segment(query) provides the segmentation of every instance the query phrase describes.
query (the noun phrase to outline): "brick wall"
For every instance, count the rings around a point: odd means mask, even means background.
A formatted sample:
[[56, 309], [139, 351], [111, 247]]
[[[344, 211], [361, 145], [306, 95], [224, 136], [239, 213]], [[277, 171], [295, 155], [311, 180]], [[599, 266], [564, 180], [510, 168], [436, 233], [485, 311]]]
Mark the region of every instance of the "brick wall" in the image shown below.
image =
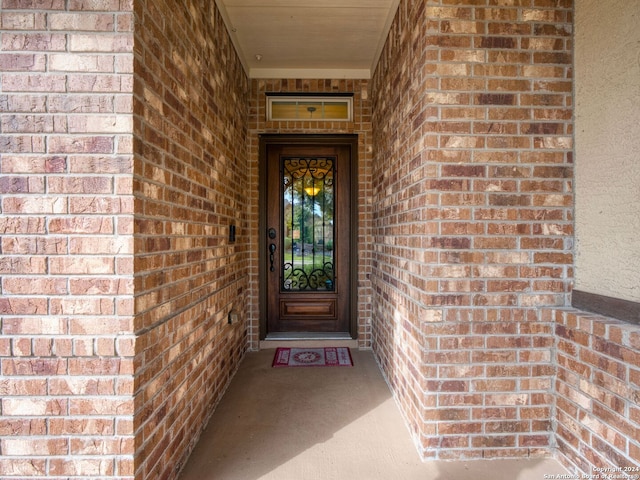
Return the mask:
[[[133, 185], [136, 210], [134, 256], [136, 328], [136, 388], [135, 403], [136, 479], [174, 478], [199, 436], [211, 412], [225, 390], [247, 347], [248, 231], [248, 165], [246, 145], [249, 84], [214, 2], [135, 1], [135, 84], [134, 88], [135, 172]], [[229, 243], [229, 225], [237, 225], [236, 243]], [[227, 318], [230, 311], [238, 313], [239, 321], [229, 326]]]
[[[354, 192], [358, 200], [358, 321], [358, 340], [361, 348], [371, 348], [371, 329], [370, 325], [371, 311], [370, 261], [371, 257], [371, 154], [371, 106], [368, 80], [346, 79], [252, 79], [251, 84], [249, 137], [249, 144], [251, 163], [251, 198], [250, 219], [252, 243], [250, 247], [252, 262], [250, 286], [251, 293], [250, 345], [253, 349], [259, 346], [259, 319], [258, 242], [264, 237], [258, 230], [259, 216], [258, 196], [259, 186], [258, 168], [259, 162], [259, 135], [263, 133], [276, 134], [358, 134], [358, 191]], [[352, 122], [306, 121], [266, 121], [266, 92], [327, 93], [353, 93], [354, 118]]]
[[[64, 1], [30, 2], [2, 1], [0, 112], [1, 278], [0, 394], [0, 476], [174, 478], [238, 365], [246, 347], [247, 227], [245, 193], [247, 186], [246, 124], [248, 83], [213, 5], [136, 2], [105, 2]], [[228, 225], [237, 225], [238, 241], [228, 244]], [[227, 326], [227, 315], [233, 308], [241, 321]]]
[[438, 2], [402, 2], [371, 84], [374, 140], [373, 179], [374, 246], [373, 269], [373, 345], [425, 459], [545, 456], [553, 445], [553, 317], [544, 307], [566, 306], [572, 272], [572, 96], [571, 41], [572, 1], [543, 0], [510, 2], [442, 0]]
[[612, 475], [629, 475], [616, 478], [638, 478], [640, 462], [640, 331], [637, 326], [597, 315], [574, 310], [560, 310], [555, 313], [557, 340], [557, 358], [558, 370], [556, 382], [557, 398], [556, 416], [558, 449], [567, 465], [581, 474], [591, 475], [598, 474], [597, 468]]
[[[637, 327], [581, 312], [553, 308], [565, 305], [572, 276], [571, 36], [572, 2], [552, 0], [465, 2], [402, 2], [373, 81], [323, 80], [246, 80], [213, 4], [160, 1], [116, 2], [2, 0], [0, 15], [0, 374], [0, 477], [174, 478], [248, 346], [258, 342], [257, 224], [258, 133], [357, 133], [359, 137], [359, 345], [373, 346], [425, 458], [467, 458], [545, 455], [556, 444], [564, 462], [576, 471], [592, 475], [596, 468], [622, 468], [640, 465], [639, 341]], [[351, 124], [267, 123], [264, 119], [264, 91], [355, 91], [357, 120]], [[228, 225], [238, 225], [237, 243], [227, 242]], [[241, 317], [235, 326], [225, 322], [231, 308]]]
[[93, 476], [127, 478], [133, 477], [134, 429], [134, 320], [132, 265], [133, 239], [132, 156], [133, 20], [128, 2], [91, 2], [76, 0], [52, 0], [37, 2], [2, 0], [0, 14], [0, 180], [1, 211], [0, 224], [0, 371], [0, 477], [68, 478]]

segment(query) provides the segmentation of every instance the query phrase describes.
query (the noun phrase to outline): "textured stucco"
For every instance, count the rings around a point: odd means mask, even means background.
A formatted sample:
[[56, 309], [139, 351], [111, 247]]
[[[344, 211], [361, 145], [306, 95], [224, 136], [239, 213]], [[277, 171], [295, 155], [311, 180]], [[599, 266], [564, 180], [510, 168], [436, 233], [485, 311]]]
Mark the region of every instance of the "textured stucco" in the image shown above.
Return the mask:
[[577, 0], [575, 5], [576, 141], [576, 290], [640, 302], [640, 28], [640, 0]]

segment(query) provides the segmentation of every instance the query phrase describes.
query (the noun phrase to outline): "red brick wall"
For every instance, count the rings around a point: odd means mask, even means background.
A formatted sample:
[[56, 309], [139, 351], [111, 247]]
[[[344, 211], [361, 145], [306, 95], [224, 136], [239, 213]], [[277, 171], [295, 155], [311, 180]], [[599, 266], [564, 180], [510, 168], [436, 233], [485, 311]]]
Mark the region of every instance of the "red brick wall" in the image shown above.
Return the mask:
[[[246, 80], [212, 3], [158, 1], [118, 2], [2, 0], [0, 57], [0, 477], [175, 478], [248, 345], [257, 346], [257, 145], [258, 133], [357, 133], [360, 137], [359, 335], [361, 347], [372, 343], [425, 458], [465, 458], [543, 455], [556, 444], [567, 465], [589, 475], [597, 468], [632, 468], [640, 463], [639, 341], [637, 327], [579, 312], [553, 309], [565, 305], [572, 276], [571, 1], [479, 2], [441, 1], [439, 6], [403, 1], [374, 80]], [[265, 123], [263, 92], [268, 91], [355, 91], [357, 120], [351, 125]], [[227, 229], [232, 222], [238, 226], [238, 242], [228, 244]], [[237, 310], [240, 322], [226, 325], [228, 310]]]
[[597, 315], [573, 310], [560, 310], [555, 313], [557, 341], [557, 361], [558, 367], [556, 383], [557, 399], [556, 415], [558, 448], [568, 466], [578, 468], [579, 472], [589, 475], [599, 474], [597, 468], [612, 475], [628, 474], [628, 478], [638, 478], [640, 465], [640, 331], [637, 326]]
[[[251, 84], [249, 138], [251, 165], [251, 198], [250, 219], [252, 243], [250, 249], [252, 257], [251, 280], [250, 286], [251, 300], [250, 344], [253, 349], [259, 346], [259, 321], [258, 242], [265, 237], [258, 231], [259, 149], [259, 133], [277, 134], [358, 134], [358, 190], [355, 194], [358, 198], [358, 320], [358, 340], [361, 347], [370, 349], [371, 343], [371, 289], [369, 277], [371, 265], [371, 224], [372, 220], [370, 203], [371, 193], [371, 106], [368, 80], [347, 79], [252, 79]], [[308, 121], [266, 121], [266, 92], [329, 93], [353, 93], [354, 118], [352, 122]]]
[[[192, 449], [215, 404], [219, 401], [247, 348], [248, 229], [248, 163], [247, 148], [248, 81], [213, 2], [135, 1], [135, 81], [134, 91], [135, 163], [134, 188], [136, 215], [134, 253], [136, 329], [136, 392], [135, 397], [136, 479], [173, 478]], [[228, 242], [229, 225], [237, 226], [236, 243]], [[229, 326], [227, 319], [231, 309], [238, 313], [239, 321]]]
[[371, 84], [374, 145], [373, 172], [374, 253], [373, 264], [373, 345], [425, 458], [479, 458], [545, 455], [553, 445], [553, 319], [546, 307], [566, 305], [572, 273], [572, 137], [571, 0], [511, 2], [444, 0], [440, 2], [402, 2]]
[[102, 2], [63, 0], [34, 1], [2, 0], [0, 14], [0, 194], [1, 198], [0, 243], [0, 371], [0, 477], [64, 478], [93, 476], [126, 478], [133, 477], [134, 429], [134, 367], [133, 238], [132, 157], [133, 17], [127, 2], [115, 2], [112, 11]]
[[[92, 3], [73, 1], [23, 2], [4, 0], [2, 6], [0, 109], [1, 279], [0, 391], [2, 396], [0, 424], [0, 476], [172, 478], [193, 446], [213, 406], [217, 403], [246, 349], [247, 239], [246, 201], [247, 177], [246, 130], [249, 86], [213, 4], [201, 7], [158, 2], [137, 2], [134, 14], [129, 2]], [[233, 245], [227, 240], [229, 224], [236, 224], [239, 238]], [[240, 315], [238, 324], [227, 326], [227, 314], [232, 308]]]

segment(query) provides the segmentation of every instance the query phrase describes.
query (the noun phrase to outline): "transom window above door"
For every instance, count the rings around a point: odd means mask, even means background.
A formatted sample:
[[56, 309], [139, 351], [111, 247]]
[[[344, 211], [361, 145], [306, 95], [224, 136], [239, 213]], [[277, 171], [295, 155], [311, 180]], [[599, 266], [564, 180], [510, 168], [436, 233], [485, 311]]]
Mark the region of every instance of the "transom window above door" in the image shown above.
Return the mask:
[[303, 96], [286, 94], [267, 93], [267, 121], [352, 121], [353, 99], [352, 94], [344, 95], [308, 94]]

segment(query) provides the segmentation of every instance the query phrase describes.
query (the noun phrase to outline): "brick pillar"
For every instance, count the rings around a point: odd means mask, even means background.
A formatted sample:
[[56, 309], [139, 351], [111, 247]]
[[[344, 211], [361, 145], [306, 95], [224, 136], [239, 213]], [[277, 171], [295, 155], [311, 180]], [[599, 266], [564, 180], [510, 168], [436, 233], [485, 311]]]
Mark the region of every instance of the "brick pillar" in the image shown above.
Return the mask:
[[63, 478], [78, 476], [133, 478], [133, 361], [135, 342], [133, 335], [132, 223], [132, 15], [130, 9], [104, 11], [105, 2], [51, 0], [39, 2], [3, 0], [1, 12], [0, 81], [0, 193], [1, 197], [0, 316], [1, 413], [0, 420], [0, 476]]
[[573, 215], [572, 173], [572, 1], [477, 1], [443, 0], [436, 2], [402, 2], [372, 82], [374, 145], [374, 292], [374, 347], [426, 458], [467, 458], [546, 455], [553, 444], [553, 331], [550, 307], [566, 305], [572, 273]]

